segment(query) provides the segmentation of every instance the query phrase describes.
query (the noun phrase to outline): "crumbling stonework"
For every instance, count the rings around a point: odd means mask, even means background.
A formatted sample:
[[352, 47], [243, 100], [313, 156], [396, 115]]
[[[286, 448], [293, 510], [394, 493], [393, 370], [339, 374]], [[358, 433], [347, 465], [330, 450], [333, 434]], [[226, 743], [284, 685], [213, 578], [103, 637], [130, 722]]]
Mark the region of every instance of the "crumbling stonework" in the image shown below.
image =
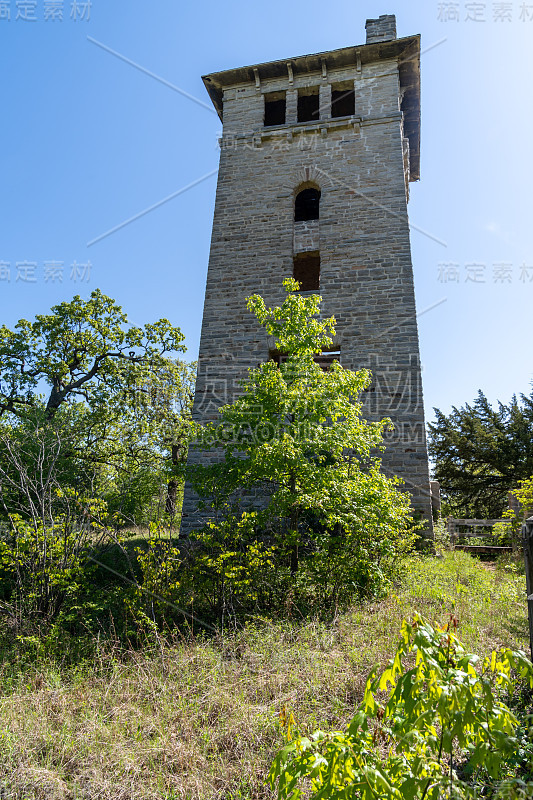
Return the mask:
[[[310, 251], [320, 254], [319, 290], [323, 314], [337, 319], [337, 341], [341, 364], [349, 369], [370, 368], [375, 379], [365, 398], [365, 415], [371, 419], [390, 417], [395, 425], [382, 460], [385, 471], [404, 478], [415, 508], [424, 514], [431, 532], [431, 508], [416, 315], [407, 208], [409, 182], [419, 178], [419, 36], [396, 39], [394, 16], [367, 21], [368, 41], [366, 45], [212, 74], [203, 79], [223, 123], [220, 161], [193, 416], [200, 421], [217, 420], [217, 407], [234, 399], [248, 368], [268, 359], [272, 344], [246, 308], [246, 297], [259, 292], [270, 306], [283, 302], [282, 278], [293, 275], [297, 255]], [[309, 186], [320, 191], [319, 219], [294, 222], [295, 196]], [[186, 534], [195, 523], [194, 496], [186, 490], [182, 530]], [[338, 117], [332, 105], [332, 88], [339, 103], [354, 103], [354, 113]], [[271, 126], [263, 123], [284, 113], [285, 120]], [[190, 458], [193, 462], [207, 456], [192, 448]], [[313, 117], [299, 122], [298, 116]]]

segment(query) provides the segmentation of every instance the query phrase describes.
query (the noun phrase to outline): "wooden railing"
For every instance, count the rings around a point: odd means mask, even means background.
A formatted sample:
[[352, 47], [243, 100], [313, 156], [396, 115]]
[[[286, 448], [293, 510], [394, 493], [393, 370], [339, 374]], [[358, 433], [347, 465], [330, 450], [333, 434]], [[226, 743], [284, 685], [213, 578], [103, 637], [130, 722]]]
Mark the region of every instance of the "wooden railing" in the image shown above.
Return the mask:
[[[448, 532], [450, 536], [450, 542], [453, 549], [461, 549], [472, 553], [489, 554], [496, 554], [512, 550], [512, 546], [503, 546], [498, 544], [494, 544], [494, 529], [489, 532], [482, 530], [489, 528], [493, 529], [497, 524], [509, 522], [509, 520], [503, 519], [468, 519], [448, 518], [446, 526]], [[458, 540], [469, 539], [473, 538], [477, 539], [481, 538], [489, 540], [487, 544], [480, 545], [462, 544], [457, 544]]]

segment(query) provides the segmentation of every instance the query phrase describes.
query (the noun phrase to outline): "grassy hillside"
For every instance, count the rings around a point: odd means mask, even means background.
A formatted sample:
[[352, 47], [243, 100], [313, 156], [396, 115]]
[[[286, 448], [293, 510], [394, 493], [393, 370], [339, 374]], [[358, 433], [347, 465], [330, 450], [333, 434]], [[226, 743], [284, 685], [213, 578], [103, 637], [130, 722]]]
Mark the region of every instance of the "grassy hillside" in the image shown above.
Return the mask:
[[173, 798], [247, 800], [272, 797], [263, 782], [272, 757], [282, 740], [277, 716], [284, 706], [292, 711], [301, 730], [321, 724], [336, 727], [348, 720], [361, 697], [367, 673], [374, 663], [384, 664], [393, 652], [401, 620], [417, 610], [431, 621], [445, 623], [452, 611], [459, 619], [458, 635], [469, 649], [484, 655], [501, 644], [527, 649], [527, 609], [525, 601], [525, 580], [519, 566], [483, 564], [458, 551], [441, 559], [419, 556], [410, 558], [403, 583], [385, 600], [357, 606], [328, 626], [304, 620], [252, 621], [245, 630], [221, 638], [155, 639], [139, 652], [126, 652], [109, 644], [99, 644], [95, 660], [75, 668], [40, 657], [30, 641], [21, 645], [18, 661], [6, 657], [0, 678], [0, 797], [22, 800], [169, 800]]

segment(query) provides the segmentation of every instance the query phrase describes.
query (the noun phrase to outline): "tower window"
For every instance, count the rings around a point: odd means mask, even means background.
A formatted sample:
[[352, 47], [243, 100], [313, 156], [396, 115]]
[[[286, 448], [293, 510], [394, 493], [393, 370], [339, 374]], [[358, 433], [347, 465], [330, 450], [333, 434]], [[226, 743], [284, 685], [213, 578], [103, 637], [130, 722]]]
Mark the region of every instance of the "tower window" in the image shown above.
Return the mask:
[[341, 357], [340, 348], [329, 350], [323, 350], [320, 354], [316, 354], [314, 357], [315, 362], [325, 371], [330, 370], [334, 360], [340, 363]]
[[297, 121], [302, 122], [310, 121], [313, 122], [318, 122], [319, 118], [319, 87], [315, 86], [298, 90]]
[[320, 279], [320, 255], [319, 251], [313, 251], [296, 254], [293, 259], [293, 278], [300, 283], [300, 291], [306, 291], [319, 289]]
[[264, 96], [264, 126], [284, 125], [286, 121], [286, 94], [283, 90], [279, 92], [266, 93]]
[[307, 188], [299, 192], [295, 200], [295, 222], [319, 219], [320, 191], [314, 188]]
[[[328, 349], [314, 355], [313, 359], [324, 371], [328, 371], [331, 367], [334, 361], [341, 362], [341, 352], [339, 347], [335, 349]], [[279, 365], [286, 362], [288, 360], [288, 356], [286, 353], [275, 350], [269, 350], [269, 358], [274, 361]]]
[[351, 116], [355, 114], [355, 95], [353, 83], [347, 82], [332, 84], [331, 101], [331, 113], [332, 117], [338, 117]]

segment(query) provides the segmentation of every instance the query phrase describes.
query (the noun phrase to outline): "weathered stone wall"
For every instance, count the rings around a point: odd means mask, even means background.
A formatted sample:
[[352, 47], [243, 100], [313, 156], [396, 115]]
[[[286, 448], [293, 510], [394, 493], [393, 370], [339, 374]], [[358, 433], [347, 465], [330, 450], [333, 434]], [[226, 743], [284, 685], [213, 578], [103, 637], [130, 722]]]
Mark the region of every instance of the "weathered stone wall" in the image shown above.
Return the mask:
[[[259, 292], [269, 306], [283, 302], [282, 279], [292, 274], [294, 252], [320, 248], [320, 290], [323, 315], [335, 315], [342, 365], [350, 369], [369, 368], [374, 374], [374, 384], [366, 394], [365, 413], [371, 420], [390, 416], [395, 426], [382, 459], [385, 471], [403, 477], [417, 508], [431, 521], [431, 508], [415, 303], [407, 211], [405, 150], [399, 96], [398, 62], [393, 59], [332, 71], [263, 81], [258, 89], [253, 81], [224, 90], [224, 121], [194, 409], [196, 420], [216, 420], [218, 405], [232, 401], [248, 368], [269, 358], [269, 341], [246, 308], [246, 297]], [[294, 198], [302, 183], [317, 186], [321, 192], [319, 223], [294, 223]], [[331, 83], [352, 80], [355, 91], [355, 117], [331, 118]], [[296, 123], [297, 88], [320, 86], [320, 118], [314, 123]], [[287, 91], [287, 122], [282, 126], [263, 128], [264, 92]], [[186, 490], [183, 524], [185, 534], [194, 523], [194, 496]], [[206, 457], [192, 449], [190, 460]]]

